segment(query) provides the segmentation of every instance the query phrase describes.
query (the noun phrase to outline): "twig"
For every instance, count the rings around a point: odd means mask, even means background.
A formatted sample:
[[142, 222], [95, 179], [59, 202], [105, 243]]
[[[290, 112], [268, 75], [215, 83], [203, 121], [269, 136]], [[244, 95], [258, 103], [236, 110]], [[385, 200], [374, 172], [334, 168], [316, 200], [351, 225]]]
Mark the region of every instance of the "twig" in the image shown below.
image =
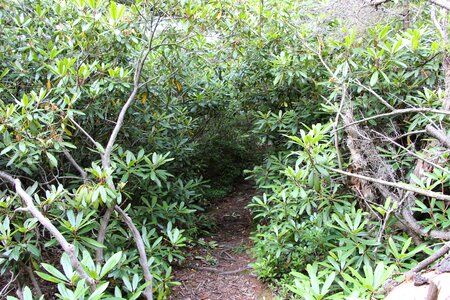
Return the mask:
[[429, 0], [429, 2], [433, 3], [439, 6], [448, 10], [450, 10], [450, 1], [444, 0]]
[[386, 139], [390, 142], [401, 148], [407, 152], [409, 154], [417, 158], [418, 159], [423, 161], [434, 167], [439, 169], [446, 173], [450, 174], [450, 171], [449, 171], [441, 166], [427, 159], [422, 157], [411, 151], [405, 147], [396, 142], [387, 136], [384, 135], [374, 130], [370, 130], [376, 134], [381, 136]]
[[395, 108], [392, 106], [378, 94], [372, 89], [371, 88], [364, 85], [360, 82], [358, 82], [360, 81], [356, 79], [354, 80], [353, 80], [357, 85], [365, 89], [374, 95], [381, 103], [387, 107], [392, 111], [395, 111]]
[[442, 38], [445, 38], [446, 36], [445, 32], [442, 27], [440, 23], [438, 21], [436, 15], [436, 8], [434, 4], [432, 6], [431, 4], [430, 16], [432, 21], [434, 25], [438, 31]]
[[70, 118], [71, 122], [87, 137], [97, 149], [100, 144], [93, 139], [91, 135], [78, 124], [74, 119]]
[[416, 130], [418, 131], [413, 131], [405, 133], [401, 135], [397, 136], [391, 139], [396, 140], [401, 139], [407, 136], [417, 134], [426, 133], [426, 130]]
[[68, 160], [72, 165], [79, 173], [85, 184], [88, 182], [88, 178], [87, 174], [84, 170], [75, 160], [70, 153], [67, 150], [63, 152], [64, 154]]
[[443, 200], [450, 201], [450, 195], [446, 195], [444, 194], [426, 190], [409, 185], [403, 182], [391, 182], [362, 175], [348, 172], [338, 169], [328, 167], [324, 166], [326, 168], [334, 172], [344, 175], [349, 176], [384, 185], [405, 190], [409, 191], [426, 196], [432, 198]]
[[428, 108], [410, 108], [406, 109], [398, 109], [388, 113], [379, 114], [374, 116], [368, 117], [360, 120], [354, 121], [344, 125], [344, 126], [337, 128], [336, 131], [339, 131], [346, 128], [347, 127], [357, 124], [380, 118], [388, 117], [397, 115], [401, 114], [419, 112], [427, 112], [446, 115], [450, 115], [450, 111]]
[[20, 274], [20, 270], [17, 274], [15, 274], [11, 271], [10, 270], [11, 278], [5, 285], [4, 285], [0, 291], [0, 297], [5, 297], [5, 299], [9, 292], [8, 290], [11, 285], [15, 282], [17, 278]]

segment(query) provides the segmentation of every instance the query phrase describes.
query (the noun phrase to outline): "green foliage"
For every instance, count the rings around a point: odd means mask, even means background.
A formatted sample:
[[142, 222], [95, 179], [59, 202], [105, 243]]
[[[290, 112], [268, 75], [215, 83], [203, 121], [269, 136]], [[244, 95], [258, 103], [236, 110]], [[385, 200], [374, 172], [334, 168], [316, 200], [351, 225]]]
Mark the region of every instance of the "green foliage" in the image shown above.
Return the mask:
[[[411, 238], [394, 228], [399, 216], [389, 215], [398, 209], [398, 203], [377, 194], [371, 202], [358, 201], [348, 188], [349, 182], [342, 181], [330, 170], [338, 168], [335, 142], [346, 155], [343, 168], [347, 166], [348, 149], [337, 141], [343, 138], [340, 133], [334, 140], [336, 126], [332, 122], [322, 126], [319, 122], [341, 113], [340, 103], [343, 83], [347, 83], [347, 101], [351, 101], [355, 116], [369, 117], [394, 109], [409, 107], [427, 107], [439, 109], [442, 104], [442, 97], [434, 87], [441, 81], [439, 54], [441, 49], [433, 31], [423, 21], [404, 31], [399, 30], [399, 24], [379, 25], [362, 33], [351, 31], [340, 37], [338, 32], [311, 35], [312, 27], [304, 24], [296, 37], [304, 47], [299, 50], [292, 46], [291, 36], [285, 38], [277, 44], [281, 50], [273, 59], [275, 75], [273, 86], [288, 86], [299, 89], [313, 81], [318, 89], [305, 91], [304, 98], [315, 99], [317, 91], [323, 96], [320, 111], [311, 123], [299, 118], [302, 106], [297, 103], [289, 103], [289, 111], [258, 113], [254, 130], [261, 138], [261, 142], [278, 145], [261, 165], [247, 172], [264, 194], [254, 197], [249, 206], [258, 225], [253, 237], [255, 262], [254, 266], [259, 276], [286, 287], [286, 297], [312, 299], [342, 299], [346, 297], [379, 298], [381, 286], [387, 278], [410, 269], [430, 251], [425, 243], [417, 246], [412, 244]], [[420, 144], [420, 140], [414, 145], [408, 137], [406, 148], [396, 148], [392, 144], [376, 141], [377, 150], [399, 175], [410, 179], [425, 190], [438, 190], [442, 192], [449, 188], [443, 169], [434, 168], [433, 175], [427, 173], [419, 179], [412, 172], [416, 160], [405, 151], [415, 151]], [[364, 122], [363, 126], [389, 135], [398, 130], [404, 134], [422, 128], [432, 120], [442, 120], [442, 116], [414, 114], [397, 117], [393, 126], [380, 118]], [[432, 199], [416, 200], [415, 214], [426, 231], [436, 227], [445, 228], [448, 224], [442, 214], [446, 212], [445, 203]], [[285, 26], [298, 28], [297, 20], [283, 19]], [[308, 67], [308, 59], [322, 62], [319, 66]], [[434, 153], [440, 153], [440, 162], [447, 161], [438, 146]], [[297, 56], [300, 51], [308, 52], [303, 56]], [[307, 109], [315, 106], [311, 103]]]
[[[191, 1], [7, 0], [0, 3], [0, 24], [4, 38], [0, 42], [0, 169], [19, 179], [37, 208], [74, 248], [83, 269], [97, 282], [97, 289], [92, 291], [56, 240], [29, 211], [11, 184], [3, 183], [0, 192], [0, 274], [17, 273], [25, 266], [54, 285], [60, 299], [137, 299], [147, 287], [132, 233], [115, 211], [106, 227], [105, 241], [98, 240], [101, 222], [109, 208], [119, 205], [133, 222], [142, 238], [153, 281], [152, 291], [158, 299], [167, 298], [173, 285], [172, 268], [186, 258], [186, 246], [193, 243], [201, 230], [212, 228], [213, 221], [197, 215], [209, 199], [224, 197], [242, 177], [244, 168], [261, 192], [248, 203], [256, 222], [253, 238], [254, 267], [260, 277], [282, 286], [287, 297], [311, 299], [341, 299], [348, 296], [378, 298], [383, 280], [407, 270], [430, 252], [431, 238], [419, 245], [397, 228], [403, 195], [386, 196], [382, 193], [363, 194], [357, 185], [342, 179], [333, 170], [340, 168], [382, 177], [369, 163], [360, 165], [345, 127], [339, 127], [349, 110], [355, 119], [370, 118], [358, 124], [365, 132], [356, 139], [374, 150], [398, 180], [430, 192], [449, 193], [448, 149], [429, 142], [422, 132], [428, 124], [440, 125], [448, 134], [448, 119], [445, 114], [423, 113], [400, 113], [384, 119], [380, 114], [407, 108], [441, 109], [444, 101], [442, 55], [449, 47], [437, 34], [422, 2], [410, 3], [410, 10], [417, 12], [415, 22], [406, 29], [397, 17], [368, 28], [347, 29], [345, 21], [326, 11], [326, 1]], [[419, 195], [409, 204], [425, 235], [436, 228], [449, 229], [447, 203]], [[414, 171], [418, 156], [428, 158], [440, 165], [417, 175]], [[33, 299], [29, 277], [20, 281], [25, 299]], [[93, 255], [98, 248], [104, 251], [104, 261]]]

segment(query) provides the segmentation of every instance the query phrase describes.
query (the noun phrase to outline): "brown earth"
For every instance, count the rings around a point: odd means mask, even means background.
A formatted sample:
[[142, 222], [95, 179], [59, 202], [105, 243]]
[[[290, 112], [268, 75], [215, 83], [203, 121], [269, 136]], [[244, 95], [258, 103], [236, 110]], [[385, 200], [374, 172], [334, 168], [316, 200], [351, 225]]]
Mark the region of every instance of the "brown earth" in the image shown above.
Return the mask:
[[256, 191], [250, 186], [245, 185], [228, 197], [214, 201], [213, 208], [204, 214], [217, 222], [216, 231], [209, 236], [199, 239], [199, 245], [191, 250], [191, 254], [183, 268], [174, 269], [174, 280], [181, 282], [180, 286], [173, 288], [170, 300], [213, 300], [217, 299], [238, 300], [266, 300], [273, 299], [272, 292], [262, 283], [256, 277], [249, 266], [253, 259], [247, 253], [251, 246], [250, 236], [252, 219], [249, 210], [245, 208]]

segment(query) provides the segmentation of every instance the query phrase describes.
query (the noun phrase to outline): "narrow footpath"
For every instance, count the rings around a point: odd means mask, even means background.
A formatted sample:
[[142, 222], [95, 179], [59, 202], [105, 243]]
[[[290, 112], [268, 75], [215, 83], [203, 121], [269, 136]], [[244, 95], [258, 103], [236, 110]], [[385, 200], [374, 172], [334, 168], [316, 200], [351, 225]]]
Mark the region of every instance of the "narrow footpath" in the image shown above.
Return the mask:
[[251, 186], [243, 185], [233, 194], [225, 198], [217, 200], [213, 205], [211, 210], [204, 214], [216, 221], [216, 228], [210, 235], [199, 240], [200, 245], [191, 251], [191, 256], [188, 260], [185, 267], [174, 270], [175, 280], [181, 282], [180, 286], [174, 288], [169, 299], [176, 300], [268, 300], [273, 299], [271, 291], [257, 279], [249, 265], [252, 261], [248, 251], [251, 247], [251, 242], [249, 238], [251, 230], [251, 216], [249, 210], [245, 208], [255, 192]]

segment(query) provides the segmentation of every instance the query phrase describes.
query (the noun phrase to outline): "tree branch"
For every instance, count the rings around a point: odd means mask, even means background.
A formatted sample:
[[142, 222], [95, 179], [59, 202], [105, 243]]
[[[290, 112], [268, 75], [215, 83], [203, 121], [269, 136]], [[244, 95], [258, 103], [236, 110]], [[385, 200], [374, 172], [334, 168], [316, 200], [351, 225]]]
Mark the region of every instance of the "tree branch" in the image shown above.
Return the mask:
[[434, 25], [440, 34], [442, 38], [445, 38], [446, 36], [446, 34], [441, 25], [437, 19], [436, 14], [436, 9], [435, 5], [433, 5], [431, 6], [430, 15], [431, 19]]
[[425, 128], [427, 132], [438, 140], [444, 145], [448, 148], [450, 149], [450, 137], [448, 136], [442, 131], [429, 124]]
[[438, 259], [446, 254], [450, 250], [450, 246], [447, 242], [446, 244], [438, 250], [433, 254], [419, 263], [406, 274], [405, 275], [407, 278], [408, 276], [407, 274], [413, 274], [419, 272], [425, 268], [427, 267]]
[[87, 137], [97, 149], [100, 144], [93, 139], [92, 136], [73, 119], [72, 118], [70, 119], [73, 124]]
[[[97, 242], [101, 244], [104, 244], [105, 239], [107, 230], [107, 227], [113, 211], [114, 211], [114, 206], [110, 206], [112, 207], [108, 207], [103, 216], [100, 222], [100, 227], [97, 234]], [[103, 248], [99, 246], [96, 250], [96, 261], [98, 264], [102, 264], [104, 259], [103, 254]]]
[[26, 206], [28, 210], [39, 222], [43, 226], [53, 235], [60, 245], [70, 258], [71, 264], [81, 278], [86, 280], [91, 289], [91, 290], [95, 290], [96, 286], [94, 279], [89, 276], [84, 270], [82, 266], [75, 253], [75, 246], [67, 242], [67, 241], [58, 229], [52, 224], [50, 220], [45, 217], [37, 208], [34, 204], [32, 197], [22, 188], [20, 180], [16, 179], [4, 171], [0, 171], [0, 176], [3, 180], [8, 182], [13, 185], [17, 193], [21, 198]]
[[413, 152], [408, 149], [387, 136], [384, 135], [374, 130], [371, 130], [371, 131], [380, 136], [386, 139], [390, 142], [404, 150], [409, 154], [417, 158], [418, 159], [423, 161], [434, 167], [439, 169], [444, 172], [448, 174], [450, 174], [450, 171], [449, 171], [441, 166], [431, 161], [430, 160], [420, 156], [417, 154]]
[[430, 0], [428, 1], [439, 6], [448, 10], [450, 10], [450, 1], [444, 0]]
[[365, 89], [375, 96], [381, 103], [387, 107], [392, 111], [395, 111], [395, 108], [392, 106], [377, 93], [372, 89], [371, 88], [364, 85], [358, 80], [356, 79], [357, 80], [353, 80], [357, 85]]
[[412, 186], [402, 182], [391, 182], [362, 175], [348, 172], [337, 169], [324, 166], [326, 168], [334, 172], [344, 175], [349, 176], [376, 183], [388, 186], [405, 190], [409, 191], [429, 197], [441, 200], [450, 201], [450, 195], [446, 195], [444, 194], [426, 190]]
[[389, 117], [401, 114], [419, 112], [427, 112], [446, 115], [450, 115], [450, 111], [428, 108], [409, 108], [407, 109], [398, 109], [391, 112], [381, 114], [369, 117], [359, 120], [348, 123], [341, 127], [336, 129], [336, 131], [339, 131], [353, 125], [365, 122], [376, 119], [381, 118]]
[[134, 76], [134, 86], [132, 91], [129, 97], [120, 112], [115, 126], [105, 149], [105, 151], [102, 157], [102, 165], [104, 169], [108, 168], [110, 165], [110, 158], [113, 146], [114, 146], [117, 136], [124, 122], [124, 118], [127, 111], [133, 102], [137, 94], [139, 87], [139, 81], [143, 66], [149, 53], [151, 49], [149, 48], [144, 51], [143, 55], [137, 60], [136, 65], [136, 70]]
[[75, 160], [70, 153], [67, 150], [63, 152], [64, 154], [68, 160], [72, 165], [79, 173], [85, 184], [88, 182], [88, 178], [87, 174], [84, 170]]
[[139, 261], [144, 274], [144, 278], [146, 282], [150, 282], [149, 287], [148, 285], [144, 291], [144, 295], [149, 299], [152, 299], [152, 285], [153, 277], [150, 272], [146, 253], [145, 248], [142, 237], [139, 231], [134, 224], [130, 217], [116, 204], [113, 209], [120, 214], [119, 215], [131, 230], [133, 237], [134, 241], [136, 244], [139, 255]]

